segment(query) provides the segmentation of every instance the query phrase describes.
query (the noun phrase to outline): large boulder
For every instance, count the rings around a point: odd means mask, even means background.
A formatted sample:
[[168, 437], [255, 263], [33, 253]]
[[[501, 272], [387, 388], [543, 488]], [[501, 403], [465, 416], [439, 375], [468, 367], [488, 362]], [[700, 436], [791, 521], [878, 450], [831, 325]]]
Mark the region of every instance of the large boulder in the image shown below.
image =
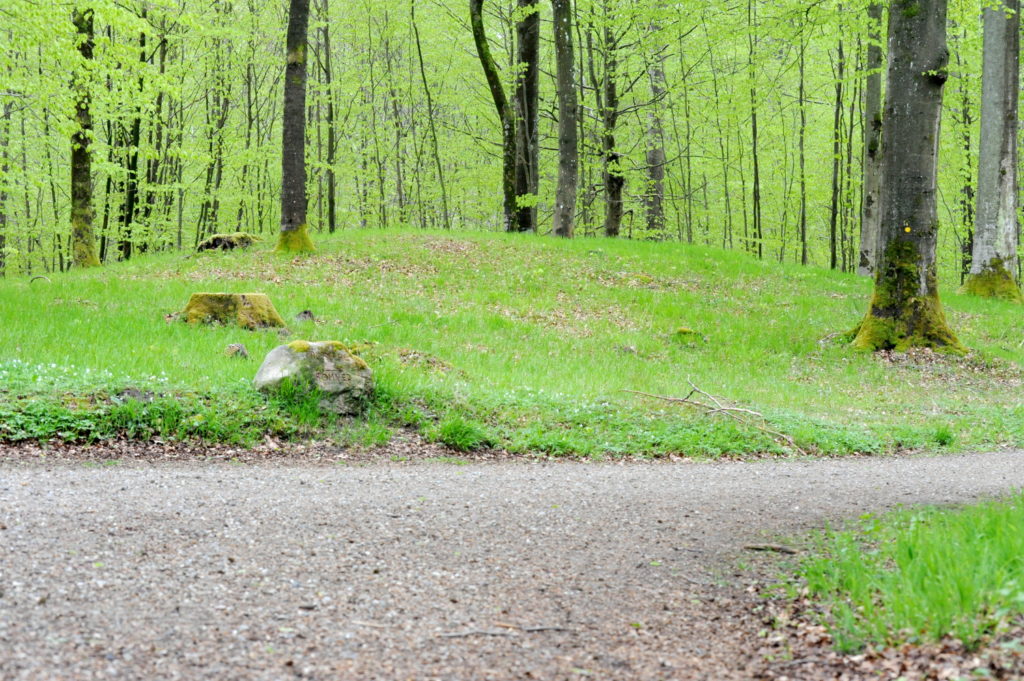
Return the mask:
[[266, 295], [259, 293], [236, 294], [228, 293], [194, 293], [180, 317], [189, 323], [217, 323], [240, 326], [251, 330], [270, 327], [285, 327], [285, 322]]
[[321, 409], [340, 415], [354, 415], [362, 411], [373, 391], [372, 373], [365, 361], [349, 352], [345, 345], [336, 341], [315, 342], [295, 341], [275, 348], [266, 356], [254, 380], [254, 387], [261, 392], [276, 393], [286, 384], [290, 389], [308, 393], [315, 392], [321, 397], [319, 405]]

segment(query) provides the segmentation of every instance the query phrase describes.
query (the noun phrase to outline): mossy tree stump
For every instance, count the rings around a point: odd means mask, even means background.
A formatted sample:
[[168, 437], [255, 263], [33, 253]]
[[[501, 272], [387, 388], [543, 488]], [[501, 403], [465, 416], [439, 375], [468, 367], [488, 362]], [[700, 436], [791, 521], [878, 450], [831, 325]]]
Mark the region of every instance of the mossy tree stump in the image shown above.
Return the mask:
[[219, 323], [229, 325], [235, 325], [251, 330], [272, 327], [285, 327], [285, 322], [266, 295], [259, 293], [236, 294], [230, 293], [194, 293], [191, 297], [182, 315], [183, 320], [191, 324], [201, 323], [206, 324]]
[[249, 247], [261, 239], [251, 234], [244, 232], [234, 232], [236, 233], [219, 234], [215, 234], [202, 241], [195, 249], [200, 252], [211, 250], [225, 250], [244, 249]]

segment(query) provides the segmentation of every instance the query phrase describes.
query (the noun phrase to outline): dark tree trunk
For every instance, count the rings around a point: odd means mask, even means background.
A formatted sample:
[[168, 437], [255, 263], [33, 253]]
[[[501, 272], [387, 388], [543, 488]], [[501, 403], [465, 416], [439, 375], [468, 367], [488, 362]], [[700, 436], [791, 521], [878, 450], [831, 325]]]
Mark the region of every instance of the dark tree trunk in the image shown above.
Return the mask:
[[601, 142], [603, 159], [603, 181], [605, 197], [604, 235], [610, 237], [616, 237], [620, 234], [623, 211], [623, 192], [626, 180], [621, 165], [622, 155], [617, 148], [616, 131], [619, 114], [618, 71], [618, 39], [610, 26], [606, 24], [603, 29], [603, 77], [598, 94], [598, 100], [602, 124]]
[[[99, 266], [100, 262], [96, 254], [93, 227], [94, 210], [92, 204], [91, 152], [90, 148], [92, 129], [88, 75], [80, 72], [74, 84], [76, 92], [76, 129], [71, 138], [71, 219], [72, 265], [83, 267]], [[93, 59], [94, 16], [92, 9], [76, 9], [72, 18], [78, 35], [78, 50], [82, 59], [87, 62]]]
[[282, 142], [281, 230], [277, 247], [278, 251], [312, 251], [313, 245], [308, 234], [306, 214], [307, 209], [305, 151], [305, 111], [307, 68], [307, 30], [309, 15], [309, 0], [291, 0], [287, 33], [287, 53], [284, 92], [284, 108]]
[[868, 12], [870, 27], [867, 65], [868, 73], [865, 87], [863, 120], [864, 128], [863, 175], [860, 246], [858, 268], [858, 274], [865, 276], [874, 275], [876, 265], [880, 225], [879, 198], [882, 179], [882, 80], [883, 52], [881, 42], [881, 24], [883, 13], [883, 4], [875, 2], [869, 5]]
[[558, 102], [558, 185], [556, 191], [554, 218], [554, 233], [558, 236], [569, 238], [573, 237], [578, 178], [578, 166], [577, 99], [572, 31], [572, 11], [571, 0], [552, 0], [554, 19], [554, 38], [556, 57], [556, 91]]
[[1002, 0], [1001, 5], [984, 9], [984, 46], [980, 149], [977, 192], [977, 208], [972, 251], [972, 265], [965, 286], [967, 292], [980, 296], [1002, 298], [1019, 302], [1023, 299], [1017, 281], [1018, 268], [1017, 165], [1019, 78], [1019, 0]]
[[922, 347], [942, 348], [958, 352], [964, 350], [947, 324], [938, 294], [936, 270], [937, 218], [937, 164], [943, 87], [946, 80], [949, 55], [946, 42], [946, 0], [895, 0], [891, 5], [889, 19], [887, 100], [883, 133], [884, 169], [881, 202], [881, 234], [879, 260], [869, 311], [860, 326], [854, 342], [859, 349], [871, 350]]
[[327, 136], [327, 152], [326, 167], [328, 229], [329, 233], [335, 233], [337, 226], [337, 196], [335, 164], [338, 135], [335, 123], [335, 97], [333, 85], [332, 52], [330, 34], [329, 0], [323, 0], [322, 10], [324, 21], [324, 25], [322, 29], [322, 39], [324, 51], [323, 68], [324, 83], [327, 96], [326, 114]]
[[516, 211], [516, 145], [515, 116], [506, 96], [499, 72], [491, 54], [483, 24], [482, 8], [483, 0], [470, 0], [470, 17], [475, 46], [495, 105], [502, 130], [502, 189], [503, 195], [504, 227], [507, 232], [517, 230]]
[[513, 99], [516, 119], [516, 191], [517, 199], [516, 232], [535, 232], [537, 228], [537, 209], [536, 202], [539, 184], [539, 144], [538, 133], [539, 111], [539, 69], [540, 13], [537, 0], [518, 0], [519, 9], [528, 13], [517, 25], [517, 60], [520, 70]]
[[840, 169], [841, 157], [840, 153], [842, 133], [841, 128], [841, 115], [843, 107], [843, 81], [845, 73], [845, 58], [843, 42], [841, 37], [838, 42], [838, 53], [835, 88], [835, 95], [833, 123], [833, 146], [830, 212], [829, 244], [830, 248], [830, 268], [834, 270], [838, 268], [838, 221], [840, 197]]

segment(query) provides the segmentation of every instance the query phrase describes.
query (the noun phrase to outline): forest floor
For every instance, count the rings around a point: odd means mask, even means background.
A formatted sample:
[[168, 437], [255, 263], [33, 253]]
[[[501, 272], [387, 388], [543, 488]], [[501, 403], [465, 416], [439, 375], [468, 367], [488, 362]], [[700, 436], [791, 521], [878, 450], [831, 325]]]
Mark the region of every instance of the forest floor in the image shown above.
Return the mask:
[[850, 457], [845, 459], [698, 463], [686, 460], [575, 462], [520, 458], [474, 462], [444, 456], [440, 449], [393, 441], [388, 449], [346, 458], [336, 451], [279, 448], [201, 450], [116, 442], [95, 446], [0, 446], [0, 678], [9, 679], [713, 679], [949, 679], [961, 677], [1021, 678], [1024, 670], [1019, 647], [997, 644], [968, 655], [951, 644], [841, 656], [831, 652], [826, 632], [805, 610], [762, 595], [785, 566], [766, 546], [802, 549], [806, 531], [905, 504], [960, 504], [1024, 487], [1024, 456], [1020, 451], [940, 457]]
[[[943, 282], [943, 300], [950, 322], [973, 354], [959, 358], [928, 351], [866, 354], [855, 351], [842, 335], [855, 327], [867, 309], [872, 282], [853, 275], [757, 260], [749, 255], [702, 246], [593, 239], [559, 240], [519, 235], [366, 230], [348, 230], [318, 237], [315, 255], [285, 258], [263, 243], [245, 252], [147, 255], [93, 270], [69, 272], [34, 281], [30, 277], [0, 279], [0, 441], [90, 441], [110, 439], [260, 443], [266, 434], [278, 440], [329, 439], [345, 445], [381, 445], [411, 429], [430, 440], [468, 451], [492, 448], [523, 454], [597, 458], [683, 456], [698, 458], [870, 454], [916, 451], [975, 451], [1024, 446], [1024, 357], [1018, 305], [956, 294], [956, 282]], [[338, 340], [358, 351], [373, 369], [378, 393], [364, 418], [339, 424], [283, 399], [268, 399], [251, 388], [261, 358], [284, 341]], [[176, 319], [193, 292], [266, 292], [290, 328], [250, 332], [233, 326], [190, 326]], [[730, 405], [759, 412], [741, 424], [716, 412], [651, 397], [686, 397], [694, 385]], [[224, 354], [235, 343], [248, 348], [249, 360]]]

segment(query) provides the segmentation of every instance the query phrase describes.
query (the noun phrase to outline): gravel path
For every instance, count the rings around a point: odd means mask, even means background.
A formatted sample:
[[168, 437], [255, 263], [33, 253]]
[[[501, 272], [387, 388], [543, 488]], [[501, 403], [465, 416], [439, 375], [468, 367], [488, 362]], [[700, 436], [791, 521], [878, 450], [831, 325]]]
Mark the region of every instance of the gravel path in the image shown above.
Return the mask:
[[461, 466], [443, 464], [340, 466], [193, 464], [76, 465], [0, 464], [0, 679], [571, 679], [747, 679], [760, 677], [756, 615], [743, 616], [754, 602], [734, 568], [746, 545], [898, 504], [965, 502], [1024, 486], [1024, 452], [941, 458], [855, 459], [802, 462], [634, 464], [508, 463]]

